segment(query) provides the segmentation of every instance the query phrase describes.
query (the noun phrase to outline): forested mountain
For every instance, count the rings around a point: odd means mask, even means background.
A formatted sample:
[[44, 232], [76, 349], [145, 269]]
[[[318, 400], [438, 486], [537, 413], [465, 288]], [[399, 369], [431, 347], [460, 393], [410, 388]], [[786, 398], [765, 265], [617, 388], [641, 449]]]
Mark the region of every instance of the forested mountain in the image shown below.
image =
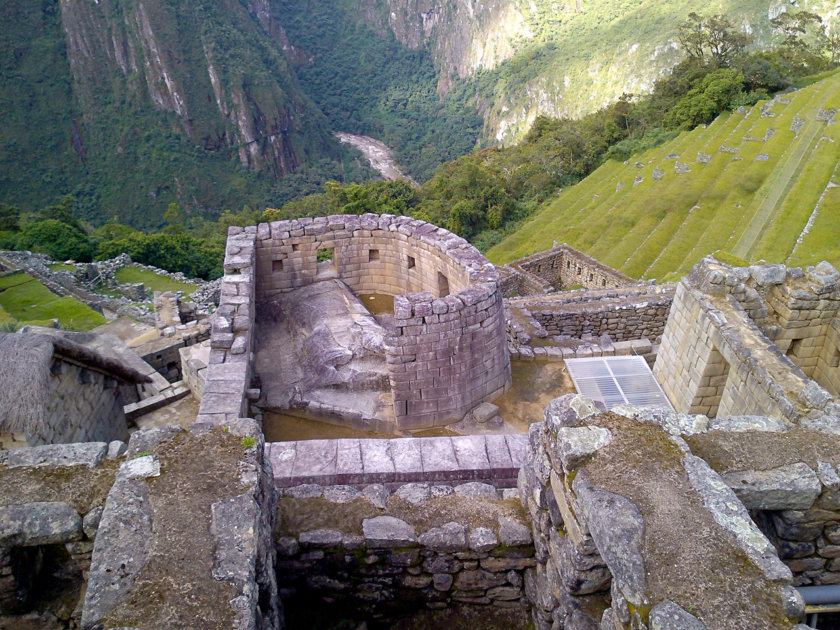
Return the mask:
[[[111, 220], [148, 230], [165, 226], [164, 211], [175, 201], [187, 216], [214, 218], [227, 209], [280, 207], [289, 200], [320, 189], [325, 181], [358, 182], [371, 175], [361, 155], [336, 143], [333, 131], [373, 135], [393, 148], [402, 168], [419, 181], [430, 180], [439, 164], [481, 148], [522, 138], [539, 115], [579, 117], [614, 101], [625, 92], [644, 93], [684, 55], [676, 41], [677, 26], [691, 10], [727, 13], [742, 32], [753, 32], [756, 48], [770, 41], [769, 19], [789, 5], [778, 0], [676, 0], [275, 0], [5, 0], [0, 7], [0, 200], [29, 212], [74, 195], [73, 213], [95, 226]], [[802, 0], [796, 4], [832, 20], [838, 10], [827, 0]]]

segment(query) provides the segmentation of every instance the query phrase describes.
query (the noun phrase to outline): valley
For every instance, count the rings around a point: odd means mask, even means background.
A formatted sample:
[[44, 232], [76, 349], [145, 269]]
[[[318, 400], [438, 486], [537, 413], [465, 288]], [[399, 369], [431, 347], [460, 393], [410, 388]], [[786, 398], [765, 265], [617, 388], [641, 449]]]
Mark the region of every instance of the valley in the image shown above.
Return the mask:
[[405, 180], [418, 187], [417, 182], [402, 172], [397, 165], [392, 150], [383, 143], [368, 136], [361, 136], [343, 132], [336, 132], [335, 135], [341, 143], [350, 145], [359, 150], [369, 162], [373, 170], [377, 172], [386, 180]]

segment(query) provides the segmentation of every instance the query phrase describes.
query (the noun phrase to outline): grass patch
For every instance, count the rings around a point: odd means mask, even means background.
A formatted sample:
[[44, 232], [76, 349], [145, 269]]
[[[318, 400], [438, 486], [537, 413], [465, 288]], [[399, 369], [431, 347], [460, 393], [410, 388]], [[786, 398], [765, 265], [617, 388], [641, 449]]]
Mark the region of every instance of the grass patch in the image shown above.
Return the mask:
[[0, 279], [0, 307], [20, 325], [31, 324], [41, 325], [54, 318], [58, 320], [63, 329], [78, 331], [87, 331], [106, 322], [103, 316], [81, 302], [69, 296], [59, 297], [50, 292], [43, 284], [25, 274], [15, 274]]
[[57, 271], [64, 271], [73, 272], [75, 269], [75, 265], [63, 263], [56, 263], [48, 266], [50, 270]]
[[140, 282], [144, 283], [146, 287], [153, 291], [168, 292], [166, 291], [174, 292], [181, 291], [186, 295], [190, 295], [199, 287], [195, 284], [191, 283], [180, 282], [154, 272], [133, 266], [125, 266], [116, 271], [116, 278], [119, 283], [135, 283]]
[[[834, 72], [820, 81], [773, 104], [770, 116], [763, 117], [759, 104], [745, 115], [727, 113], [706, 128], [698, 128], [660, 146], [631, 157], [624, 163], [607, 162], [576, 186], [569, 187], [535, 213], [529, 221], [486, 253], [491, 262], [502, 264], [550, 247], [553, 240], [570, 244], [633, 277], [671, 279], [687, 273], [701, 258], [714, 252], [734, 252], [741, 265], [760, 257], [769, 261], [808, 264], [824, 259], [835, 262], [840, 248], [837, 227], [837, 190], [827, 188], [840, 152], [840, 131], [816, 120], [818, 109], [830, 107], [840, 94], [840, 73]], [[687, 165], [691, 173], [674, 173], [675, 158]], [[790, 128], [795, 117], [807, 122], [797, 135]], [[705, 165], [696, 161], [699, 151], [712, 157]], [[756, 155], [767, 153], [768, 161], [754, 161]], [[803, 231], [813, 214], [811, 230]], [[652, 176], [657, 168], [661, 173], [656, 181]], [[775, 132], [765, 141], [765, 135], [771, 128]], [[719, 150], [723, 146], [736, 150], [732, 152]]]

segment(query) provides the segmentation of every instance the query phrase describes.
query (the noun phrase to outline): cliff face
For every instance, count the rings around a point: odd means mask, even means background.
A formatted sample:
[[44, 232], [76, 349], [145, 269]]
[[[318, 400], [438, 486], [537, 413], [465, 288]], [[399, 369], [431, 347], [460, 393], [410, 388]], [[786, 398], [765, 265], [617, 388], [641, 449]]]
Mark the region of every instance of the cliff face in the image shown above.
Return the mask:
[[[578, 117], [614, 101], [623, 93], [643, 93], [652, 89], [654, 82], [682, 58], [676, 42], [676, 27], [690, 12], [727, 14], [757, 36], [760, 44], [770, 42], [769, 19], [790, 8], [779, 0], [689, 0], [664, 3], [659, 0], [408, 0], [360, 0], [363, 19], [382, 28], [389, 28], [400, 42], [409, 47], [430, 46], [439, 72], [438, 90], [445, 93], [455, 81], [473, 76], [480, 69], [484, 71], [477, 92], [484, 108], [486, 137], [509, 143], [524, 134], [538, 115]], [[831, 0], [800, 0], [795, 8], [813, 10], [829, 20], [837, 20], [838, 8]]]
[[[66, 0], [61, 3], [61, 19], [67, 42], [67, 55], [86, 122], [93, 123], [108, 91], [124, 90], [124, 97], [137, 106], [150, 105], [156, 109], [173, 114], [181, 131], [205, 151], [235, 150], [243, 166], [279, 177], [295, 171], [305, 157], [303, 148], [315, 135], [324, 145], [330, 142], [313, 107], [301, 93], [283, 55], [269, 44], [270, 39], [281, 43], [285, 37], [281, 26], [273, 20], [266, 0], [251, 0], [247, 7], [234, 0], [216, 3], [188, 0], [175, 3], [164, 0], [98, 0]], [[225, 22], [236, 31], [224, 29]]]

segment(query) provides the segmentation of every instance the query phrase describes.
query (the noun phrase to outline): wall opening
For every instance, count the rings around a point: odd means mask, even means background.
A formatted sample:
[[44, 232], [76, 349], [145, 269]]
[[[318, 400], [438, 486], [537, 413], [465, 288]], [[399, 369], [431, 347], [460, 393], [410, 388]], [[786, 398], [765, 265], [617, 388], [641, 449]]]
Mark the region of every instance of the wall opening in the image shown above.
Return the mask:
[[566, 264], [567, 270], [571, 268], [571, 264], [570, 261], [566, 261]]
[[438, 285], [438, 297], [445, 297], [450, 294], [449, 284], [447, 276], [438, 271], [437, 275]]
[[294, 243], [296, 244], [292, 244], [292, 251], [295, 252], [300, 251], [300, 244]]
[[799, 357], [801, 348], [802, 347], [803, 339], [795, 339], [791, 341], [786, 354], [789, 358], [794, 358]]
[[701, 413], [711, 418], [716, 417], [729, 378], [730, 366], [719, 350], [713, 345], [692, 401], [689, 413]]
[[369, 258], [369, 262], [373, 262], [381, 260], [380, 259], [380, 253], [378, 249], [370, 249], [368, 252]]
[[334, 248], [319, 248], [316, 253], [317, 267], [316, 278], [334, 277], [337, 272], [334, 255]]
[[591, 282], [592, 282], [594, 278], [594, 274], [593, 273], [589, 273], [588, 281]]
[[415, 268], [416, 264], [416, 261], [414, 257], [408, 255], [407, 260], [407, 269], [411, 269]]
[[602, 285], [602, 287], [606, 287], [606, 279], [602, 279], [601, 283]]
[[582, 273], [582, 269], [579, 265], [577, 268], [577, 275], [581, 275]]
[[272, 263], [272, 272], [276, 273], [277, 272], [282, 272], [283, 270], [283, 261], [281, 260], [273, 260]]

